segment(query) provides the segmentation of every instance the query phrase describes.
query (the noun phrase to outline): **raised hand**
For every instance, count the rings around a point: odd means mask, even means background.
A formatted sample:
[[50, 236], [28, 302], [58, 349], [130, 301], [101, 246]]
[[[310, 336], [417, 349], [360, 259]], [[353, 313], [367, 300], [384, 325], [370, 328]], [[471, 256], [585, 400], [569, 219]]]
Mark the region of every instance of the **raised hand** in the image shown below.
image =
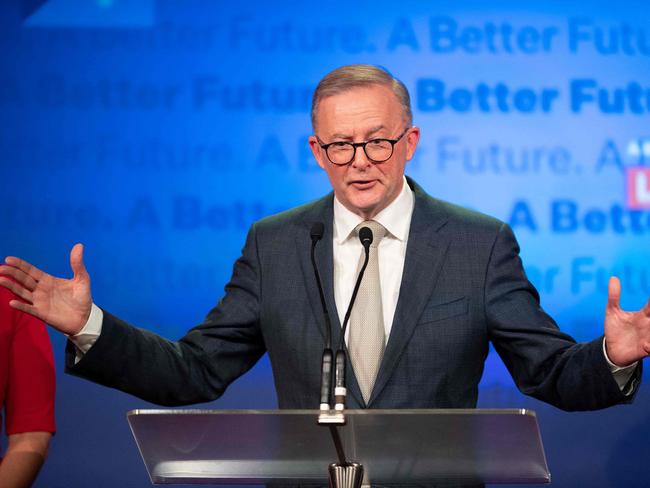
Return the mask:
[[23, 260], [15, 257], [7, 257], [4, 265], [0, 265], [0, 284], [15, 293], [22, 300], [12, 300], [9, 306], [36, 316], [60, 331], [70, 335], [78, 333], [86, 323], [90, 314], [92, 303], [90, 284], [90, 278], [83, 263], [83, 248], [82, 244], [76, 244], [72, 249], [70, 255], [70, 262], [73, 273], [73, 279], [63, 279], [54, 277], [42, 271]]
[[608, 292], [608, 300], [604, 324], [607, 354], [612, 362], [618, 366], [627, 366], [645, 357], [650, 355], [650, 299], [642, 309], [636, 312], [624, 312], [620, 307], [621, 284], [618, 278], [612, 276], [609, 281]]

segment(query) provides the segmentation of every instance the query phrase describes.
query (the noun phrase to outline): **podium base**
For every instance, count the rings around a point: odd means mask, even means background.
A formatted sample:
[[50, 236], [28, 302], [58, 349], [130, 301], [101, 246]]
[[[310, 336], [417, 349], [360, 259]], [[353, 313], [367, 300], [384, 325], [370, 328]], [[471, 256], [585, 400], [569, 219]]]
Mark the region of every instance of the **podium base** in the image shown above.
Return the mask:
[[363, 479], [364, 471], [362, 464], [352, 462], [344, 465], [333, 463], [329, 465], [330, 488], [361, 488]]

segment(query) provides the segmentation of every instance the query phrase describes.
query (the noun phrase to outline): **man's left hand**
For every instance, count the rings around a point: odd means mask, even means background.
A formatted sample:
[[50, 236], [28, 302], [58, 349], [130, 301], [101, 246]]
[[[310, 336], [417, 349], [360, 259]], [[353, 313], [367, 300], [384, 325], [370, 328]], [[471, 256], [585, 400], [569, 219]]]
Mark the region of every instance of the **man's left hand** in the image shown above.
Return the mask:
[[627, 312], [621, 309], [620, 304], [621, 285], [619, 279], [611, 276], [608, 287], [608, 301], [606, 310], [604, 327], [605, 333], [607, 354], [611, 362], [618, 366], [623, 367], [627, 366], [650, 355], [650, 299], [641, 310], [634, 312]]

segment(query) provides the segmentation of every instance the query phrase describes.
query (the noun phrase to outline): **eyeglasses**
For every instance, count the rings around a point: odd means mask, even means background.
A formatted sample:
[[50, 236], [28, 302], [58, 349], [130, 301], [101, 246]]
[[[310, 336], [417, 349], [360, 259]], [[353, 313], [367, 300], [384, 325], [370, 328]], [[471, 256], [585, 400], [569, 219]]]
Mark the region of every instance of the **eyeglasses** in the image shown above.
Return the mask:
[[389, 139], [379, 138], [357, 143], [340, 141], [324, 144], [317, 135], [316, 138], [320, 146], [325, 152], [330, 162], [335, 165], [344, 166], [349, 164], [354, 160], [357, 148], [362, 147], [368, 160], [374, 163], [382, 163], [390, 159], [393, 153], [395, 144], [399, 142], [411, 127], [407, 127], [396, 139]]

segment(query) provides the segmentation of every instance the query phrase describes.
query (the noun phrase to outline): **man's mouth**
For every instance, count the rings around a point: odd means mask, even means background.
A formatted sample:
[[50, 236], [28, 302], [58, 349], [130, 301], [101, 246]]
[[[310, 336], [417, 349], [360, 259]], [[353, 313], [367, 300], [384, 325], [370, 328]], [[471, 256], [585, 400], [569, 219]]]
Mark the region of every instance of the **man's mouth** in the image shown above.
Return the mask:
[[374, 180], [354, 180], [349, 183], [354, 188], [359, 190], [363, 190], [371, 188], [375, 185], [377, 180], [372, 179]]

